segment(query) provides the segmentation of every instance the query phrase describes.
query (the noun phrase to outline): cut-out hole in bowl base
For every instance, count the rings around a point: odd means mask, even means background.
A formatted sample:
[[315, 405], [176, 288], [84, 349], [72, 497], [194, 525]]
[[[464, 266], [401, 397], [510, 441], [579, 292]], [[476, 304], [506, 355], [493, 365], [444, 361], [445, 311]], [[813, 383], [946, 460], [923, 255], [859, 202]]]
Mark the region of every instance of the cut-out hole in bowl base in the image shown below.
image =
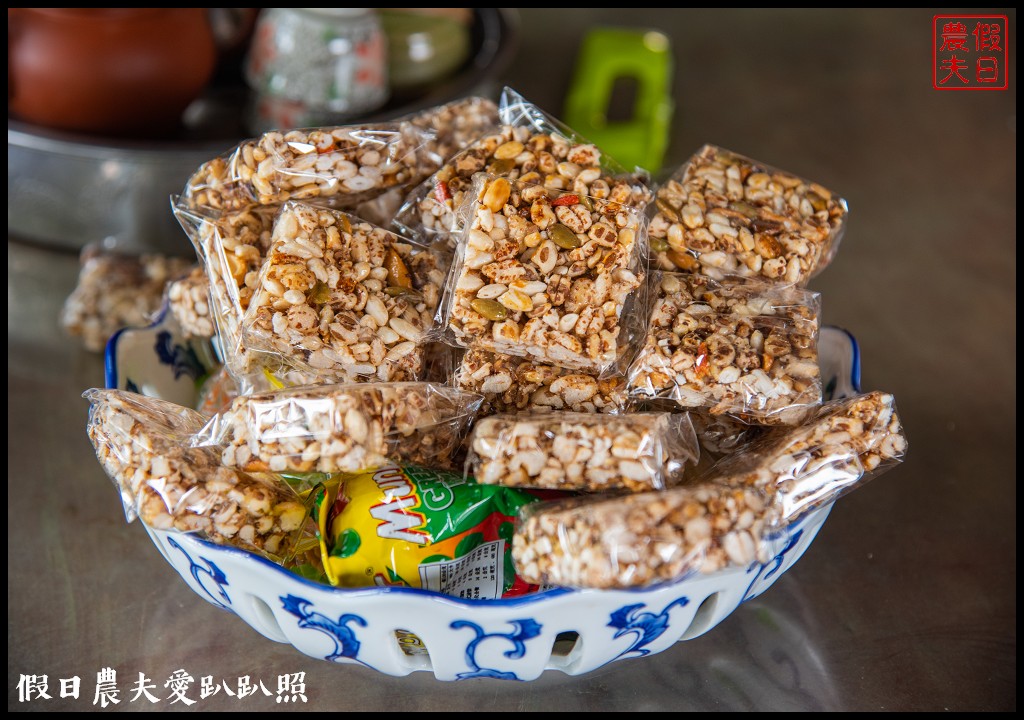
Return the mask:
[[283, 643], [289, 641], [282, 630], [278, 621], [269, 605], [259, 597], [253, 596], [251, 599], [254, 612], [254, 620], [259, 623], [258, 626], [254, 625], [261, 633], [270, 638]]
[[687, 629], [680, 638], [682, 640], [688, 640], [698, 636], [710, 630], [718, 599], [718, 593], [713, 593], [705, 598], [701, 603], [697, 610], [692, 621]]
[[581, 656], [583, 645], [583, 640], [577, 631], [566, 631], [558, 634], [553, 642], [548, 667], [566, 670]]
[[418, 636], [409, 630], [398, 628], [393, 632], [401, 654], [401, 659], [405, 667], [415, 670], [432, 670], [432, 663], [428, 648]]
[[559, 633], [556, 637], [552, 647], [552, 657], [566, 657], [574, 650], [580, 638], [579, 633], [574, 631]]

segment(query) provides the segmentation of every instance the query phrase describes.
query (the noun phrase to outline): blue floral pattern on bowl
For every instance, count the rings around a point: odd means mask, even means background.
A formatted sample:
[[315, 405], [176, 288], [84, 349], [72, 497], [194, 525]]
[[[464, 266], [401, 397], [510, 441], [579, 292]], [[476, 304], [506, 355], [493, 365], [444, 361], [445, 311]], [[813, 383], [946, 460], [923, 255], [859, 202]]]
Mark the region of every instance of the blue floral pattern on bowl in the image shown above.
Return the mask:
[[[204, 565], [197, 563], [181, 545], [173, 537], [168, 539], [168, 545], [181, 553], [189, 563], [189, 570], [196, 585], [206, 594], [209, 601], [223, 609], [230, 611], [231, 601], [225, 587], [229, 584], [225, 575], [214, 563], [203, 557], [199, 558]], [[204, 583], [203, 576], [208, 577], [215, 587], [217, 592], [212, 591], [209, 586]]]
[[660, 638], [668, 629], [671, 609], [676, 606], [683, 607], [689, 605], [689, 598], [682, 596], [668, 603], [660, 613], [654, 613], [642, 610], [647, 606], [643, 603], [637, 603], [620, 608], [612, 613], [608, 625], [616, 630], [613, 637], [617, 638], [631, 633], [635, 634], [635, 641], [619, 655], [617, 659], [629, 656], [642, 657], [652, 652], [645, 647]]
[[520, 679], [514, 672], [481, 666], [476, 656], [480, 644], [489, 640], [496, 640], [511, 645], [511, 649], [504, 651], [503, 656], [507, 659], [521, 659], [526, 653], [526, 642], [540, 635], [542, 626], [530, 617], [509, 621], [513, 632], [501, 633], [487, 633], [476, 623], [466, 620], [457, 620], [451, 623], [450, 627], [455, 630], [467, 628], [473, 631], [476, 637], [465, 647], [465, 661], [471, 670], [460, 673], [455, 677], [460, 680], [475, 678], [511, 679], [516, 680]]
[[123, 389], [172, 401], [195, 408], [198, 391], [203, 381], [220, 366], [212, 345], [208, 340], [186, 337], [165, 302], [152, 325], [144, 328], [127, 328], [119, 331], [108, 341], [105, 358], [105, 387]]
[[299, 628], [313, 629], [326, 635], [335, 641], [334, 650], [323, 658], [328, 661], [338, 662], [343, 659], [358, 660], [360, 644], [353, 629], [348, 625], [353, 624], [366, 628], [367, 622], [358, 615], [347, 613], [343, 614], [335, 621], [323, 614], [315, 611], [310, 601], [294, 595], [288, 595], [280, 598], [284, 610], [298, 618]]

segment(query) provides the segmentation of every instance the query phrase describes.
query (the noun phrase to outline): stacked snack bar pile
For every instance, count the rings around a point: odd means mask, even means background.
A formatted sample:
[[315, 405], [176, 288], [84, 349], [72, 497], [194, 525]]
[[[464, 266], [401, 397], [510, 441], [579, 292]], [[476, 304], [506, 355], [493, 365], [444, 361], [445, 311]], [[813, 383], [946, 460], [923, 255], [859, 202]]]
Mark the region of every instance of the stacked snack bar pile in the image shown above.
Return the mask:
[[[91, 391], [90, 437], [131, 518], [255, 552], [333, 585], [395, 584], [420, 586], [463, 597], [508, 597], [549, 585], [603, 588], [638, 587], [765, 561], [788, 527], [902, 459], [906, 446], [892, 396], [878, 392], [826, 402], [818, 359], [821, 299], [804, 285], [833, 259], [845, 224], [846, 202], [821, 186], [714, 146], [703, 147], [655, 193], [642, 171], [629, 171], [510, 89], [499, 106], [475, 97], [390, 123], [266, 133], [201, 166], [176, 202], [174, 211], [193, 243], [202, 267], [170, 287], [171, 308], [188, 335], [216, 336], [224, 367], [204, 396], [207, 415], [123, 391]], [[486, 557], [493, 565], [486, 587], [469, 579]]]

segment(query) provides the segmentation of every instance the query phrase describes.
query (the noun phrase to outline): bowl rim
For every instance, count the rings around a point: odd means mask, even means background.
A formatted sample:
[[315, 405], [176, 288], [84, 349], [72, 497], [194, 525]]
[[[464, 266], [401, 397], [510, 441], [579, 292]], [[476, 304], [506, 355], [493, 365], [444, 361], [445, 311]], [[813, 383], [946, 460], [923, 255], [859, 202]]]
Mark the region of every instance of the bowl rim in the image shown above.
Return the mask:
[[[674, 580], [643, 587], [610, 589], [555, 587], [524, 595], [507, 598], [460, 599], [434, 590], [401, 586], [370, 586], [358, 588], [336, 587], [305, 578], [253, 552], [225, 545], [216, 544], [189, 533], [191, 540], [217, 553], [228, 553], [244, 560], [266, 566], [269, 570], [317, 591], [329, 593], [338, 597], [353, 597], [371, 594], [400, 594], [448, 603], [461, 607], [496, 607], [515, 608], [569, 594], [614, 592], [643, 594], [669, 586], [682, 584], [696, 577], [697, 573], [690, 573]], [[137, 331], [150, 330], [162, 325], [172, 317], [166, 295], [160, 308], [149, 325], [142, 327], [124, 327], [113, 334], [107, 342], [104, 353], [105, 386], [109, 389], [116, 389], [118, 376], [117, 361], [118, 345], [126, 335]], [[821, 327], [839, 331], [849, 340], [852, 355], [849, 382], [856, 393], [861, 393], [861, 357], [859, 345], [854, 335], [843, 327], [828, 325]], [[817, 513], [812, 513], [799, 518], [779, 533], [788, 531]], [[725, 573], [737, 571], [742, 568], [727, 568], [718, 572]]]

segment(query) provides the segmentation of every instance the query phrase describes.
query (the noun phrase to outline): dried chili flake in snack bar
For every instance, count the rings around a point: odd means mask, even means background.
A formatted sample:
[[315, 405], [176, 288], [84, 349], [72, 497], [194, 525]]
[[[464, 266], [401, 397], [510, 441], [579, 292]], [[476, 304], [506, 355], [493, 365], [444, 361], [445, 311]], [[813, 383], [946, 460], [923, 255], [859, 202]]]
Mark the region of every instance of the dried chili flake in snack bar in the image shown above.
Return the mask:
[[509, 552], [515, 517], [521, 508], [551, 494], [478, 484], [459, 475], [420, 467], [392, 465], [361, 473], [336, 475], [328, 485], [315, 493], [324, 569], [331, 584], [345, 587], [396, 586], [422, 588], [465, 599], [491, 599], [522, 595], [539, 589], [517, 578]]
[[657, 191], [650, 228], [652, 256], [658, 268], [698, 273], [719, 279], [728, 275], [755, 277], [786, 284], [803, 284], [828, 264], [836, 252], [846, 223], [847, 202], [823, 187], [715, 146], [705, 145]]
[[588, 413], [556, 412], [539, 415], [521, 414], [492, 416], [477, 422], [471, 438], [471, 452], [466, 470], [481, 482], [516, 487], [595, 491], [624, 490], [635, 492], [665, 488], [681, 480], [684, 469], [695, 466], [700, 452], [688, 414], [638, 413], [609, 417]]
[[438, 255], [389, 232], [341, 212], [291, 202], [282, 209], [274, 227], [272, 244], [242, 324], [245, 348], [275, 354], [309, 372], [343, 377], [368, 376], [384, 381], [416, 380], [422, 372], [423, 349], [444, 280]]
[[570, 370], [553, 365], [534, 362], [529, 359], [482, 350], [467, 350], [455, 370], [452, 383], [461, 389], [482, 394], [484, 399], [479, 415], [525, 411], [536, 413], [559, 410], [616, 414], [625, 412], [629, 404], [625, 376], [618, 374], [600, 375], [596, 373]]
[[747, 567], [753, 562], [767, 562], [779, 548], [773, 544], [786, 536], [782, 529], [902, 460], [907, 446], [891, 395], [875, 392], [823, 405], [809, 423], [796, 428], [776, 428], [743, 453], [729, 457], [690, 484], [660, 492], [635, 494], [611, 499], [585, 499], [532, 506], [520, 522], [513, 543], [513, 557], [520, 575], [528, 582], [581, 587], [610, 588], [640, 587], [677, 580], [695, 572], [710, 573], [729, 566]]
[[227, 411], [212, 419], [192, 443], [198, 446], [223, 446], [221, 461], [226, 466], [251, 471], [291, 472], [352, 472], [393, 462], [407, 462], [444, 467], [461, 444], [464, 433], [481, 400], [480, 396], [433, 383], [417, 382], [399, 382], [332, 385], [301, 387], [237, 397]]
[[666, 399], [688, 409], [704, 408], [714, 415], [731, 414], [751, 424], [795, 424], [821, 403], [822, 393], [817, 348], [819, 328], [819, 295], [799, 288], [773, 286], [758, 280], [731, 279], [719, 282], [703, 276], [663, 273], [654, 276], [655, 297], [645, 341], [628, 371], [630, 396], [639, 399]]
[[451, 193], [446, 182], [438, 180], [435, 184], [435, 190], [434, 195], [437, 202], [443, 204], [452, 199]]
[[460, 346], [514, 355], [567, 368], [603, 372], [613, 367], [624, 347], [620, 324], [627, 303], [641, 284], [646, 268], [643, 220], [637, 211], [617, 203], [593, 197], [589, 205], [553, 206], [550, 189], [488, 176], [479, 176], [471, 205], [472, 218], [467, 227], [452, 272], [454, 289], [441, 315], [453, 341]]

